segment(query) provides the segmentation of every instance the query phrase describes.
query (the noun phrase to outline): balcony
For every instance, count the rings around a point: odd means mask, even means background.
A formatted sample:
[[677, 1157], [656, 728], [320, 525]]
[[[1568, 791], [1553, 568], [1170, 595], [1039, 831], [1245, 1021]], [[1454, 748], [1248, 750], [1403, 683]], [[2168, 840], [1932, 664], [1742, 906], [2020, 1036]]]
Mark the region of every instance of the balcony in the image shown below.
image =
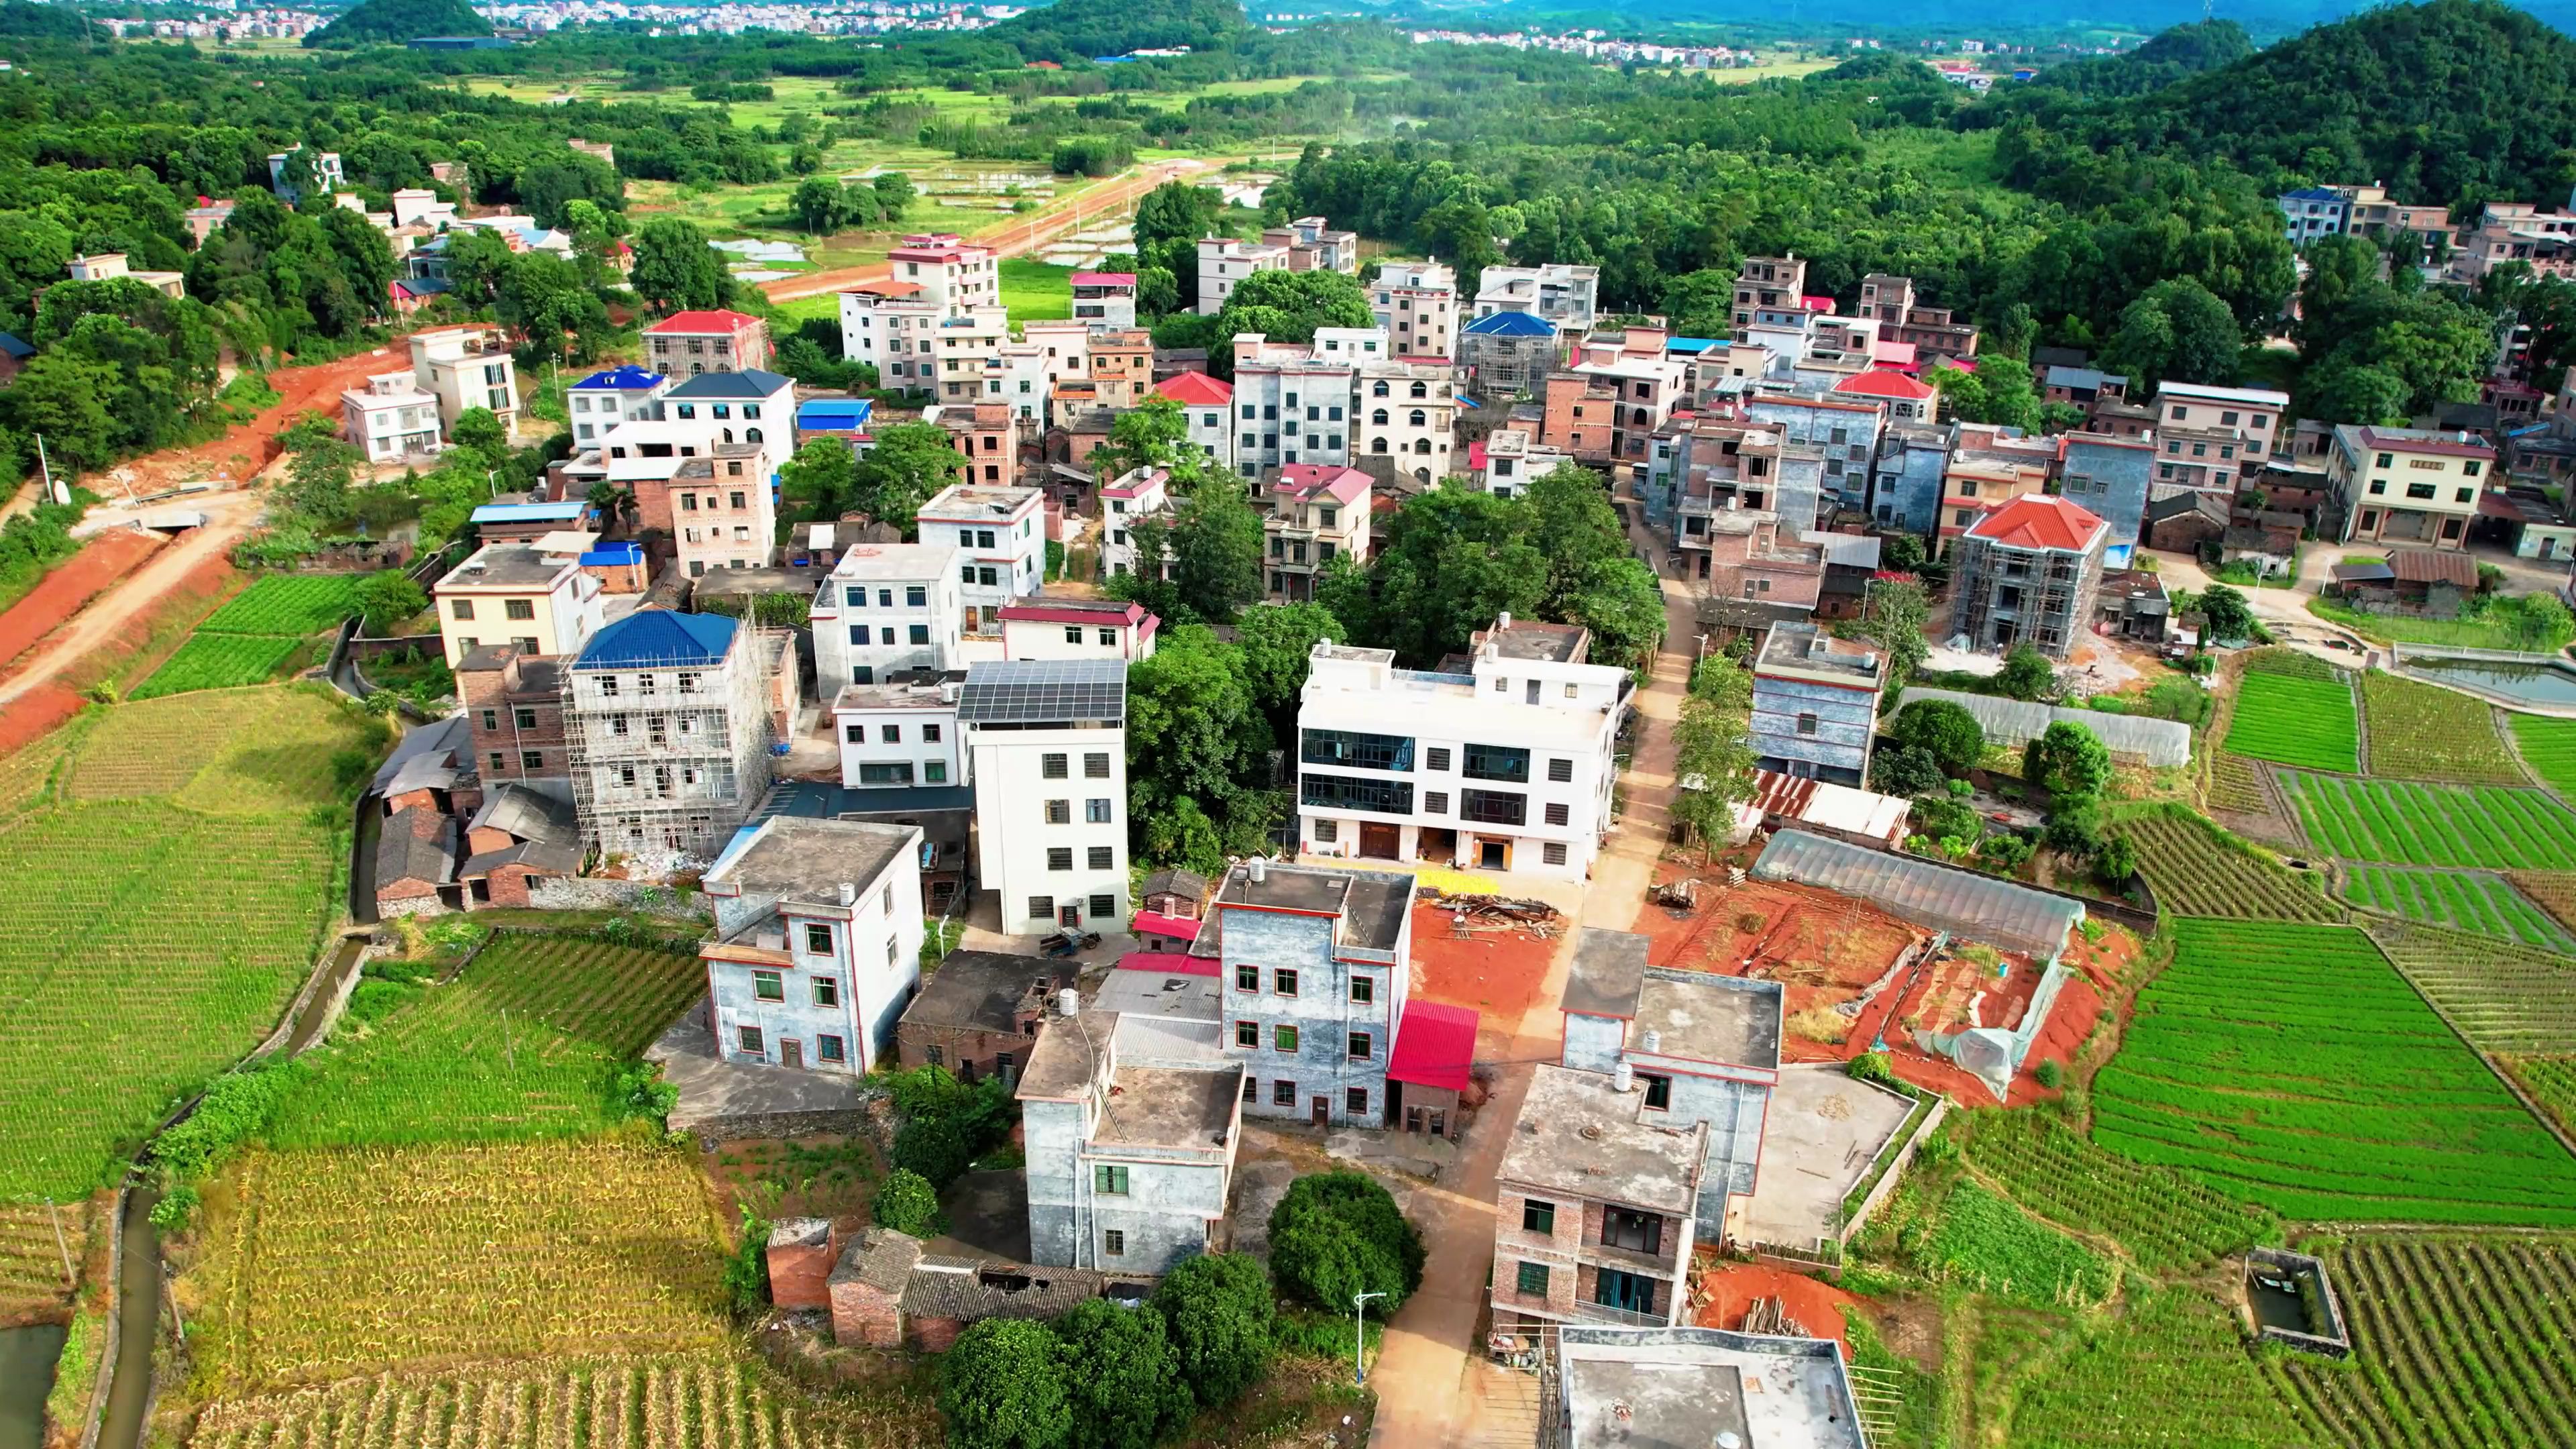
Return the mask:
[[[1575, 1305], [1576, 1316], [1582, 1321], [1636, 1327], [1665, 1327], [1669, 1325], [1669, 1316], [1661, 1312], [1650, 1314], [1588, 1301], [1578, 1301]], [[1498, 1293], [1497, 1302], [1502, 1298]]]

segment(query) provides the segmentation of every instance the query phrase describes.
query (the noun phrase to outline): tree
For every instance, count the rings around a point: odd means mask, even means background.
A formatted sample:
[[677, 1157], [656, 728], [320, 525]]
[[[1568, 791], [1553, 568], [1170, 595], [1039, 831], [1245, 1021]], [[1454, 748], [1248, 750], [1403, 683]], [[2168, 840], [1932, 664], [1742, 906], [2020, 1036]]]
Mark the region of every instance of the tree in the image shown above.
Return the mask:
[[518, 330], [534, 350], [569, 362], [596, 357], [613, 330], [603, 301], [576, 264], [547, 253], [533, 252], [510, 257], [501, 274], [497, 311], [502, 321]]
[[1674, 278], [1663, 293], [1661, 308], [1678, 334], [1719, 339], [1733, 334], [1732, 307], [1738, 274], [1731, 269], [1705, 268]]
[[401, 572], [389, 570], [370, 575], [359, 583], [354, 594], [358, 611], [369, 633], [379, 637], [388, 635], [394, 627], [430, 607], [428, 597], [418, 584]]
[[1384, 1294], [1383, 1310], [1391, 1312], [1420, 1285], [1426, 1253], [1418, 1231], [1400, 1213], [1387, 1189], [1363, 1172], [1340, 1171], [1305, 1175], [1294, 1181], [1270, 1215], [1271, 1264], [1284, 1291], [1331, 1313], [1349, 1307], [1356, 1293]]
[[473, 407], [461, 411], [449, 432], [449, 442], [459, 449], [470, 449], [489, 466], [497, 465], [508, 453], [508, 432], [494, 412], [486, 407]]
[[1150, 1449], [1185, 1425], [1194, 1409], [1192, 1394], [1182, 1379], [1180, 1361], [1161, 1314], [1125, 1308], [1101, 1297], [1081, 1303], [1053, 1325], [1065, 1348], [1066, 1379], [1073, 1416], [1068, 1449]]
[[1927, 367], [1924, 378], [1941, 394], [1944, 409], [1953, 416], [1968, 421], [2003, 425], [2036, 431], [2041, 421], [2040, 400], [2027, 364], [1999, 353], [1980, 356], [1973, 371], [1953, 366]]
[[873, 1204], [874, 1219], [880, 1225], [918, 1237], [930, 1237], [938, 1230], [940, 1211], [936, 1188], [922, 1174], [904, 1169], [898, 1169], [890, 1173], [880, 1188]]
[[2097, 735], [2084, 724], [2063, 720], [2053, 723], [2025, 746], [2024, 781], [2040, 786], [2054, 796], [2077, 795], [2098, 796], [2108, 787], [2114, 774], [2110, 752]]
[[2210, 642], [2253, 639], [2261, 630], [2246, 596], [2235, 588], [2214, 583], [2198, 597], [2197, 605], [2205, 626], [2204, 638]]
[[650, 309], [662, 313], [727, 306], [732, 299], [733, 283], [720, 254], [713, 250], [703, 232], [693, 224], [673, 218], [658, 218], [642, 225], [633, 243], [634, 260], [628, 283]]
[[1946, 777], [1929, 752], [1917, 746], [1886, 745], [1872, 754], [1868, 779], [1870, 788], [1882, 794], [1908, 798], [1943, 788]]
[[1206, 471], [1199, 465], [1205, 454], [1189, 442], [1186, 410], [1174, 399], [1156, 396], [1114, 416], [1108, 437], [1092, 451], [1087, 465], [1104, 483], [1139, 468], [1188, 464], [1173, 480], [1173, 492], [1188, 492]]
[[2193, 277], [2177, 277], [2157, 283], [2121, 312], [2119, 329], [2105, 350], [2103, 367], [2125, 373], [2142, 394], [2168, 378], [2222, 385], [2235, 381], [2243, 339], [2227, 305]]
[[[1202, 619], [1219, 624], [1232, 622], [1240, 611], [1264, 597], [1263, 574], [1264, 527], [1260, 516], [1250, 505], [1242, 481], [1218, 473], [1176, 504], [1168, 540], [1172, 549], [1171, 580], [1180, 602]], [[1138, 532], [1140, 549], [1146, 536]]]
[[94, 470], [108, 466], [118, 455], [117, 426], [101, 399], [113, 395], [119, 386], [114, 368], [70, 355], [41, 353], [30, 361], [8, 388], [0, 391], [0, 413], [20, 437], [42, 435], [55, 465]]
[[2515, 649], [2538, 652], [2561, 648], [2576, 631], [2576, 621], [2565, 604], [2545, 593], [2532, 593], [2490, 605], [2489, 614], [2504, 630], [2508, 640]]
[[787, 201], [788, 211], [810, 235], [841, 231], [861, 214], [849, 189], [839, 179], [817, 175], [807, 177], [797, 185]]
[[1985, 741], [1981, 725], [1963, 706], [1947, 700], [1915, 700], [1902, 706], [1887, 732], [1892, 743], [1923, 750], [1945, 774], [1958, 778], [1979, 764], [1983, 757]]
[[2029, 645], [2018, 645], [2007, 651], [1997, 678], [1998, 687], [2005, 696], [2020, 701], [2036, 701], [2054, 685], [2055, 670], [2051, 660]]
[[2134, 843], [2127, 835], [2107, 838], [2094, 856], [2094, 869], [2096, 878], [2115, 889], [2124, 887], [2137, 871], [2138, 854]]
[[1066, 1384], [1066, 1348], [1047, 1323], [1023, 1319], [986, 1318], [969, 1325], [941, 1361], [940, 1410], [947, 1421], [952, 1449], [1057, 1449], [1067, 1443], [1073, 1428], [1073, 1414]]
[[1465, 649], [1471, 632], [1490, 626], [1501, 613], [1538, 618], [1551, 577], [1550, 559], [1532, 535], [1529, 503], [1461, 487], [1441, 486], [1409, 499], [1384, 526], [1367, 569], [1333, 567], [1318, 583], [1317, 598], [1354, 629], [1354, 641], [1391, 649], [1408, 665], [1427, 668], [1449, 653]]
[[853, 508], [859, 495], [859, 463], [846, 441], [825, 435], [804, 443], [780, 471], [782, 498], [795, 508], [795, 522], [832, 522]]
[[1276, 1308], [1269, 1273], [1258, 1260], [1242, 1254], [1210, 1254], [1183, 1260], [1157, 1285], [1152, 1302], [1164, 1317], [1187, 1384], [1202, 1407], [1216, 1407], [1233, 1401], [1263, 1376], [1274, 1352]]
[[624, 206], [623, 183], [613, 168], [591, 156], [567, 151], [535, 162], [519, 173], [515, 186], [520, 199], [539, 226], [564, 229], [570, 221], [570, 207], [577, 201], [603, 211], [619, 211]]
[[856, 464], [853, 481], [855, 505], [877, 521], [902, 529], [908, 537], [916, 532], [917, 508], [955, 481], [962, 461], [945, 428], [932, 423], [908, 422], [890, 425], [876, 432], [874, 447]]
[[1885, 664], [1880, 677], [1886, 686], [1902, 688], [1928, 656], [1930, 647], [1923, 632], [1930, 619], [1929, 595], [1920, 582], [1881, 577], [1867, 584], [1863, 617], [1839, 627], [1845, 636], [1878, 644]]
[[1272, 736], [1246, 676], [1244, 650], [1222, 642], [1205, 626], [1192, 624], [1166, 630], [1153, 654], [1128, 670], [1127, 737], [1131, 846], [1140, 859], [1210, 871], [1222, 869], [1225, 856], [1260, 850], [1269, 821], [1268, 801], [1252, 784], [1261, 780]]
[[915, 188], [907, 177], [899, 172], [887, 171], [872, 179], [870, 187], [878, 207], [887, 223], [900, 222], [915, 199]]
[[1243, 656], [1245, 676], [1257, 707], [1276, 718], [1296, 704], [1306, 679], [1314, 646], [1325, 639], [1347, 641], [1349, 632], [1327, 607], [1310, 602], [1250, 607], [1237, 620], [1237, 642]]
[[1882, 567], [1890, 572], [1909, 574], [1919, 572], [1928, 560], [1927, 546], [1919, 535], [1902, 532], [1882, 535]]
[[2043, 844], [2071, 861], [2088, 858], [2097, 852], [2102, 844], [2100, 803], [2097, 796], [2087, 793], [2073, 793], [2053, 797], [2043, 833]]
[[1674, 729], [1676, 793], [1670, 811], [1706, 844], [1729, 839], [1734, 831], [1735, 807], [1753, 798], [1753, 773], [1759, 760], [1750, 740], [1751, 679], [1741, 666], [1722, 653], [1703, 658], [1695, 667]]

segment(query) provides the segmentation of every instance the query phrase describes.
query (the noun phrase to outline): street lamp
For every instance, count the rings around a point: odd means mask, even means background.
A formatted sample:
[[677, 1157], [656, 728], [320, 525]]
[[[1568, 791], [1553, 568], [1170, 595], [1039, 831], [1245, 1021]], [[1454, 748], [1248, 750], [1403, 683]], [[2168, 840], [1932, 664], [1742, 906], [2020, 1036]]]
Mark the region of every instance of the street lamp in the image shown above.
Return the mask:
[[1361, 1292], [1354, 1295], [1355, 1329], [1354, 1359], [1355, 1377], [1355, 1386], [1365, 1386], [1364, 1337], [1365, 1303], [1372, 1299], [1385, 1298], [1386, 1294], [1382, 1292]]

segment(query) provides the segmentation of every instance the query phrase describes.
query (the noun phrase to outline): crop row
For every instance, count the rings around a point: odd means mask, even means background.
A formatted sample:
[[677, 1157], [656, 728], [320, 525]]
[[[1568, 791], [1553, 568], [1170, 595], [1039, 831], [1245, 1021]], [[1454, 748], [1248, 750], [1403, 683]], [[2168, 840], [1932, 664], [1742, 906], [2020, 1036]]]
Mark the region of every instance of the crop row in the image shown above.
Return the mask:
[[2516, 1080], [2567, 1133], [2576, 1134], [2576, 1054], [2561, 1053], [2509, 1056], [2500, 1058]]
[[2170, 1166], [2222, 1191], [2295, 1219], [2576, 1223], [2576, 1162], [2424, 1004], [2365, 935], [2345, 928], [2183, 919], [2177, 922], [2174, 964], [2142, 992], [2120, 1054], [2096, 1080], [2096, 1140], [2133, 1160]]
[[2114, 1449], [2195, 1445], [2260, 1446], [2264, 1449], [2324, 1449], [2324, 1444], [2288, 1421], [2235, 1327], [2217, 1302], [2191, 1287], [2174, 1287], [2137, 1292], [2118, 1321], [2099, 1326], [2082, 1346], [2031, 1379], [2011, 1417], [2011, 1443], [2053, 1449]]
[[2112, 832], [2130, 839], [2138, 851], [2140, 868], [2166, 911], [2187, 915], [2326, 921], [2341, 919], [2342, 911], [2323, 893], [2320, 877], [2292, 871], [2180, 806], [2165, 806], [2120, 822]]
[[2493, 1051], [2548, 1051], [2568, 1048], [2571, 1023], [2576, 1023], [2576, 959], [2481, 936], [2414, 923], [2383, 921], [2372, 924], [2372, 934], [2399, 969], [2477, 1046]]
[[2567, 1350], [2576, 1339], [2576, 1307], [2565, 1287], [2576, 1280], [2576, 1242], [2563, 1238], [2431, 1236], [2366, 1234], [2322, 1249], [2352, 1332], [2356, 1357], [2350, 1366], [2325, 1365], [2295, 1354], [2276, 1359], [2276, 1371], [2295, 1405], [2334, 1442], [2362, 1449], [2532, 1449], [2576, 1443], [2576, 1361]]
[[2349, 868], [2345, 896], [2355, 903], [2412, 920], [2429, 922], [2545, 948], [2563, 948], [2570, 944], [2567, 935], [2544, 913], [2522, 898], [2502, 877], [2489, 873], [2358, 865]]
[[415, 1446], [473, 1445], [478, 1449], [933, 1449], [945, 1440], [927, 1395], [911, 1386], [872, 1404], [849, 1404], [800, 1391], [732, 1352], [543, 1361], [460, 1373], [350, 1379], [324, 1386], [217, 1403], [199, 1416], [189, 1449], [411, 1449]]
[[2520, 894], [2532, 902], [2564, 930], [2576, 936], [2576, 872], [2517, 872], [2507, 872], [2506, 878]]
[[358, 741], [358, 726], [340, 704], [318, 692], [299, 688], [247, 688], [124, 703], [104, 712], [82, 740], [62, 791], [71, 800], [98, 801], [185, 794], [184, 804], [218, 813], [300, 813], [329, 797], [330, 757]]
[[2465, 788], [2402, 782], [2350, 780], [2286, 771], [2279, 777], [2317, 848], [2346, 860], [2424, 865], [2552, 870], [2576, 869], [2576, 814], [2537, 790], [2490, 787]]
[[191, 635], [182, 646], [132, 692], [132, 699], [143, 700], [202, 690], [231, 688], [266, 683], [303, 645], [301, 638], [242, 634], [212, 634], [201, 632]]
[[2120, 1241], [2142, 1268], [2159, 1273], [2193, 1270], [2278, 1233], [2278, 1222], [2268, 1212], [2213, 1191], [2168, 1169], [2138, 1163], [2097, 1147], [2052, 1112], [1983, 1110], [1952, 1114], [1948, 1131], [1962, 1143], [1967, 1160], [2006, 1187], [2013, 1197], [2055, 1222]]
[[2576, 799], [2576, 719], [2513, 713], [2507, 717], [2521, 756], [2538, 778], [2565, 796]]
[[2340, 679], [2317, 679], [2265, 672], [2247, 672], [2241, 682], [2224, 748], [2237, 755], [2319, 770], [2353, 773], [2359, 771], [2357, 718], [2350, 687]]
[[2494, 723], [2494, 708], [2481, 699], [2375, 669], [2362, 676], [2362, 690], [2369, 736], [2370, 775], [2470, 783], [2522, 785], [2528, 781], [2507, 751]]
[[23, 1311], [60, 1304], [70, 1293], [64, 1269], [66, 1255], [76, 1267], [86, 1254], [92, 1203], [84, 1199], [51, 1206], [41, 1202], [0, 1203], [0, 1320], [10, 1319]]
[[260, 578], [199, 625], [199, 635], [307, 636], [338, 625], [356, 611], [356, 591], [360, 578], [354, 575], [269, 575]]
[[2269, 811], [2270, 803], [2259, 778], [2259, 765], [2222, 749], [2211, 752], [2207, 805], [2212, 809], [2248, 815], [2258, 815]]

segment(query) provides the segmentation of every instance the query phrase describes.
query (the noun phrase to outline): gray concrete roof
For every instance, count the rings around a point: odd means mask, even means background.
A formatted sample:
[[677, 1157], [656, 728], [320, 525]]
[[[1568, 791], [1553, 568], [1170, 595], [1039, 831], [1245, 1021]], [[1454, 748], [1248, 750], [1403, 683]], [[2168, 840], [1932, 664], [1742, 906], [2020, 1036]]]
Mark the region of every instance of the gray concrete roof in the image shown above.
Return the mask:
[[904, 850], [913, 848], [921, 834], [918, 827], [776, 815], [762, 822], [754, 837], [707, 877], [709, 884], [738, 885], [748, 892], [778, 893], [783, 899], [821, 903], [836, 901], [840, 883], [850, 883], [862, 890]]
[[1649, 938], [1641, 934], [1590, 927], [1580, 929], [1561, 1006], [1566, 1013], [1626, 1018], [1635, 1015], [1639, 988], [1645, 970]]
[[1220, 983], [1216, 978], [1124, 967], [1110, 971], [1095, 993], [1093, 1005], [1124, 1018], [1162, 1019], [1195, 1022], [1212, 1022], [1220, 1019]]
[[914, 999], [901, 1016], [905, 1024], [1010, 1033], [1021, 1000], [1033, 984], [1044, 983], [1049, 991], [1072, 982], [1074, 973], [1063, 964], [1042, 958], [972, 950], [954, 951], [925, 977]]
[[830, 572], [834, 580], [917, 580], [943, 577], [954, 568], [961, 550], [950, 544], [859, 544], [848, 549]]
[[1237, 905], [1289, 911], [1329, 913], [1343, 918], [1342, 942], [1378, 950], [1392, 950], [1402, 934], [1415, 883], [1414, 876], [1398, 872], [1322, 869], [1264, 862], [1261, 880], [1254, 880], [1247, 864], [1231, 867], [1215, 898], [1219, 906]]
[[1120, 1066], [1113, 1079], [1107, 1111], [1094, 1132], [1094, 1143], [1175, 1148], [1215, 1149], [1224, 1143], [1239, 1105], [1243, 1070], [1239, 1065], [1207, 1070]]
[[571, 554], [544, 554], [530, 544], [487, 544], [445, 576], [432, 588], [435, 594], [462, 588], [529, 588], [545, 586], [563, 574], [579, 567]]
[[1119, 1017], [1113, 1012], [1086, 1010], [1073, 1020], [1050, 1018], [1043, 1026], [1020, 1076], [1016, 1094], [1019, 1099], [1069, 1100], [1079, 1095], [1104, 1061]]
[[1832, 1340], [1753, 1335], [1705, 1328], [1630, 1329], [1569, 1325], [1560, 1331], [1556, 1349], [1572, 1449], [1707, 1449], [1729, 1434], [1742, 1449], [1866, 1449], [1848, 1376], [1837, 1347]]
[[1775, 1069], [1779, 1064], [1784, 990], [1780, 983], [1698, 972], [1649, 969], [1640, 985], [1629, 1047], [1640, 1051], [1647, 1033], [1655, 1033], [1658, 1053], [1707, 1062]]
[[1616, 1093], [1610, 1076], [1540, 1064], [1534, 1076], [1496, 1175], [1496, 1180], [1582, 1199], [1602, 1200], [1681, 1215], [1693, 1212], [1707, 1128], [1698, 1122], [1679, 1129], [1641, 1122], [1643, 1093]]

